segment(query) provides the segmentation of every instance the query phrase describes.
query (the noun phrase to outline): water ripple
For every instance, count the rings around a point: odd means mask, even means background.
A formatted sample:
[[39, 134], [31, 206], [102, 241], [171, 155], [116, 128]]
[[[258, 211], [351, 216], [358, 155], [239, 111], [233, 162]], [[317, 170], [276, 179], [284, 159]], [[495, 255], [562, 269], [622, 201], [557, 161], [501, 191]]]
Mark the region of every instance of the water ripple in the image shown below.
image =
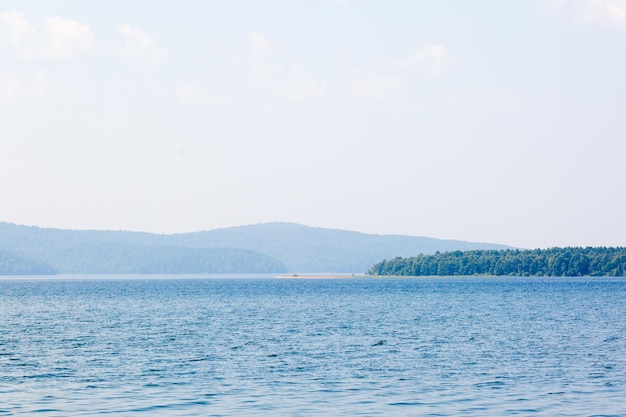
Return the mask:
[[626, 280], [614, 278], [583, 279], [489, 278], [422, 279], [304, 280], [180, 279], [162, 280], [0, 280], [0, 411], [0, 415], [94, 416], [103, 415], [231, 416], [236, 415], [372, 415], [485, 416], [520, 415], [617, 416], [626, 414], [626, 347], [622, 335], [626, 334]]

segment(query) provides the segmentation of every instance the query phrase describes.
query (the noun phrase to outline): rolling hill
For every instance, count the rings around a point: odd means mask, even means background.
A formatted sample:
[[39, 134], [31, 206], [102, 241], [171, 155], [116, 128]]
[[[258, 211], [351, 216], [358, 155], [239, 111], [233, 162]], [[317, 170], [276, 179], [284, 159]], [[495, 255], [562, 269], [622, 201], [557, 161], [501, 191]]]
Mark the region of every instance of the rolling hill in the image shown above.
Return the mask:
[[399, 256], [410, 256], [418, 254], [432, 254], [439, 251], [482, 249], [506, 249], [504, 245], [491, 244], [398, 235], [376, 235], [344, 230], [310, 227], [291, 223], [266, 223], [255, 225], [234, 227], [201, 232], [173, 235], [168, 236], [171, 243], [196, 247], [234, 247], [243, 248], [267, 254], [284, 262], [290, 272], [322, 272], [355, 273], [367, 271], [373, 264], [382, 260]]
[[384, 259], [455, 250], [490, 249], [507, 249], [504, 245], [397, 235], [375, 235], [343, 230], [311, 227], [290, 223], [271, 223], [234, 227], [182, 234], [154, 234], [142, 232], [52, 229], [18, 225], [0, 222], [0, 274], [38, 274], [42, 273], [83, 274], [161, 273], [166, 274], [195, 273], [284, 273], [288, 272], [309, 273], [359, 273], [367, 271], [372, 265]]

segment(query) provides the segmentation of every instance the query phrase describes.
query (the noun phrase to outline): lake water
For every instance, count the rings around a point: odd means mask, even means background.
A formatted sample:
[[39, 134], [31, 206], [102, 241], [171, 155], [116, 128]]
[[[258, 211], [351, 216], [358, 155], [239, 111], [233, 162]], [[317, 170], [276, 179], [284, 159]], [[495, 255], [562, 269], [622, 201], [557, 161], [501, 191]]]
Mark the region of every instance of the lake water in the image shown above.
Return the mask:
[[59, 278], [49, 279], [0, 279], [0, 415], [88, 416], [99, 415], [231, 416], [242, 415], [301, 416], [317, 415], [480, 416], [526, 415], [549, 416], [626, 416], [626, 278], [509, 278], [207, 279]]

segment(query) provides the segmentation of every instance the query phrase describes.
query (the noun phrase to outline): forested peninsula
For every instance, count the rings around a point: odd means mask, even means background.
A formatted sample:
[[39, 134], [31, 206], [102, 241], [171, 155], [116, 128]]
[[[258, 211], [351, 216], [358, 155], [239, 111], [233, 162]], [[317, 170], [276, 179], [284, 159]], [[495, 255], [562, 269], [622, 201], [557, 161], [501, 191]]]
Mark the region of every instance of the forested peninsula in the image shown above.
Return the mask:
[[626, 276], [626, 248], [588, 247], [559, 248], [526, 250], [484, 250], [454, 251], [409, 257], [398, 257], [375, 264], [368, 272], [370, 276], [443, 276], [466, 275], [500, 275], [523, 276]]

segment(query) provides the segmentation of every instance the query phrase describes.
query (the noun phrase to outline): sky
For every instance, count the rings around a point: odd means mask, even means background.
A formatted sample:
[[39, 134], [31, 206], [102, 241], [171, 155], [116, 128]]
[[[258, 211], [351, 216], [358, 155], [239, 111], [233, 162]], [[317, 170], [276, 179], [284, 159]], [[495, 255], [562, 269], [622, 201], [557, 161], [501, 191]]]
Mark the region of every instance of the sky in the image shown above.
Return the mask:
[[326, 0], [85, 2], [81, 0], [1, 1], [0, 10], [0, 221], [54, 228], [127, 230], [174, 233], [278, 221], [380, 234], [400, 234], [507, 244], [523, 248], [563, 246], [626, 246], [626, 0], [558, 0], [408, 1]]

